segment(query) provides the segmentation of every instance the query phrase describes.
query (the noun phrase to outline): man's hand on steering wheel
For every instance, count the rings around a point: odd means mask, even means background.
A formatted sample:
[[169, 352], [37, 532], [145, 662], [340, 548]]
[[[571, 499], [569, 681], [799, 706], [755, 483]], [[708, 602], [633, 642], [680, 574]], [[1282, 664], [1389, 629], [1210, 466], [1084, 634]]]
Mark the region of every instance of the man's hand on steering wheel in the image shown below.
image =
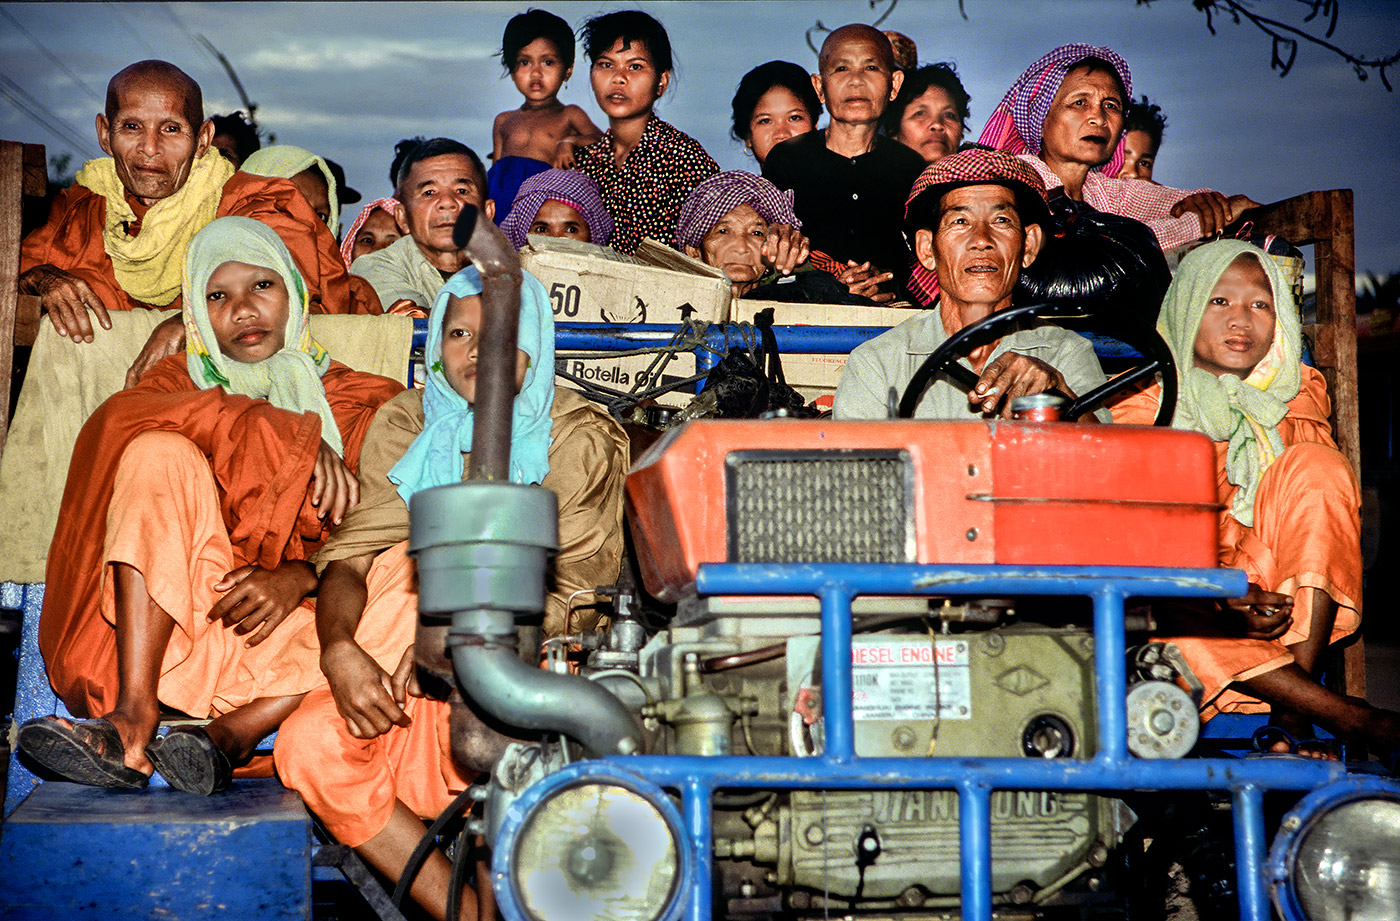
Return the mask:
[[1075, 395], [1071, 393], [1062, 375], [1053, 367], [1040, 359], [1012, 352], [1006, 352], [986, 366], [975, 387], [968, 392], [968, 402], [975, 407], [979, 407], [983, 413], [997, 413], [1003, 418], [1010, 418], [1012, 404], [1015, 398], [1056, 389], [1072, 399]]

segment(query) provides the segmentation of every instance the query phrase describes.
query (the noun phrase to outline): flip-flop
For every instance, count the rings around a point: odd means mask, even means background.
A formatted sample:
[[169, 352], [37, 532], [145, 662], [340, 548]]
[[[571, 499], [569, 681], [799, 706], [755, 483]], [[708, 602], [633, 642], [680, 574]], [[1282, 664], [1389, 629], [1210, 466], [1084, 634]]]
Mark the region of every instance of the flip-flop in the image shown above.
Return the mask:
[[148, 786], [148, 776], [124, 765], [124, 748], [118, 731], [112, 723], [104, 719], [71, 722], [53, 715], [27, 720], [19, 729], [18, 744], [21, 751], [43, 767], [66, 780], [87, 785], [112, 789], [140, 789]]
[[[1252, 737], [1252, 744], [1256, 753], [1263, 755], [1303, 757], [1312, 760], [1341, 761], [1343, 754], [1340, 740], [1334, 739], [1306, 738], [1297, 738], [1280, 726], [1269, 724], [1257, 729]], [[1318, 759], [1307, 753], [1308, 749], [1324, 753], [1329, 757]], [[1286, 751], [1274, 751], [1273, 746], [1281, 741], [1288, 746]]]
[[206, 730], [199, 726], [175, 726], [166, 735], [155, 740], [146, 748], [146, 754], [162, 777], [174, 788], [185, 792], [206, 796], [227, 790], [232, 784], [232, 766], [225, 754], [216, 746]]

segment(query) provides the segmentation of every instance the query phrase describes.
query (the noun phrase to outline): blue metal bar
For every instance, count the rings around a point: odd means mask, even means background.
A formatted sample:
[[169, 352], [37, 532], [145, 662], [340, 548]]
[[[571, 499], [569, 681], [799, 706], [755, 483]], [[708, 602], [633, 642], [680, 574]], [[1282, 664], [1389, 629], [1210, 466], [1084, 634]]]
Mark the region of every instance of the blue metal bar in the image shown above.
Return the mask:
[[714, 788], [702, 780], [703, 775], [698, 775], [680, 787], [683, 817], [690, 840], [690, 847], [695, 860], [697, 878], [690, 894], [688, 917], [694, 919], [710, 919], [712, 915], [713, 887], [712, 877], [713, 857], [713, 844], [711, 808], [711, 799]]
[[1231, 790], [1241, 783], [1252, 783], [1271, 790], [1306, 791], [1348, 775], [1346, 766], [1339, 762], [1222, 758], [1173, 760], [1125, 759], [1120, 761], [1018, 758], [878, 758], [858, 756], [844, 761], [831, 757], [632, 755], [607, 759], [662, 786], [680, 787], [698, 775], [714, 787], [747, 789], [859, 790], [882, 789], [957, 789], [964, 781], [982, 783], [996, 790], [1045, 790], [1091, 792], [1138, 790]]
[[1106, 583], [1094, 596], [1095, 669], [1098, 727], [1098, 759], [1112, 764], [1127, 759], [1125, 630], [1124, 623], [1124, 596], [1113, 583]]
[[811, 564], [714, 563], [701, 565], [697, 578], [697, 593], [704, 595], [822, 595], [826, 589], [840, 586], [850, 594], [940, 595], [953, 594], [1095, 596], [1108, 591], [1123, 597], [1239, 597], [1247, 591], [1247, 578], [1241, 570], [1095, 566], [1038, 566], [831, 563]]
[[1233, 798], [1234, 812], [1233, 816], [1239, 907], [1241, 921], [1269, 921], [1271, 915], [1266, 895], [1263, 862], [1265, 839], [1263, 812], [1263, 790], [1256, 784], [1243, 784], [1235, 789]]
[[964, 782], [958, 786], [959, 795], [961, 895], [961, 914], [963, 921], [992, 921], [992, 862], [990, 820], [990, 788], [977, 782]]
[[851, 663], [852, 647], [851, 596], [839, 587], [827, 587], [822, 593], [823, 628], [821, 635], [822, 665], [822, 689], [825, 738], [825, 750], [831, 759], [845, 762], [855, 757], [853, 710], [851, 705], [853, 686]]

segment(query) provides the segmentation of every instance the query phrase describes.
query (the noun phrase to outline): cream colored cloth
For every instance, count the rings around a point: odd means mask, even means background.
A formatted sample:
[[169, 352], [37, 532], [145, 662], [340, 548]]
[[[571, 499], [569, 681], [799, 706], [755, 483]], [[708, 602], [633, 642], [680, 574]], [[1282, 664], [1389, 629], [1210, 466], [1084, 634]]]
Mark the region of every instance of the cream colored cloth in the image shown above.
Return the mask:
[[195, 160], [184, 184], [172, 195], [153, 204], [141, 222], [140, 232], [134, 236], [127, 233], [127, 225], [137, 220], [111, 157], [88, 161], [76, 176], [76, 182], [106, 199], [103, 241], [120, 287], [139, 302], [159, 307], [170, 305], [180, 293], [186, 247], [197, 232], [216, 217], [224, 186], [234, 173], [232, 165], [211, 147], [204, 156]]
[[[74, 444], [85, 421], [106, 398], [123, 387], [126, 372], [158, 323], [179, 311], [112, 311], [113, 330], [96, 329], [94, 342], [76, 345], [55, 333], [47, 320], [42, 325], [30, 358], [25, 382], [0, 462], [0, 581], [43, 583], [48, 548], [54, 532]], [[402, 381], [407, 379], [413, 320], [397, 316], [314, 315], [311, 319], [312, 333], [336, 359], [354, 369]]]
[[339, 211], [338, 190], [334, 174], [323, 158], [305, 149], [291, 145], [273, 145], [260, 148], [248, 157], [239, 168], [244, 172], [264, 176], [291, 179], [298, 174], [313, 167], [324, 177], [328, 188], [329, 215], [328, 226], [332, 236], [339, 236]]

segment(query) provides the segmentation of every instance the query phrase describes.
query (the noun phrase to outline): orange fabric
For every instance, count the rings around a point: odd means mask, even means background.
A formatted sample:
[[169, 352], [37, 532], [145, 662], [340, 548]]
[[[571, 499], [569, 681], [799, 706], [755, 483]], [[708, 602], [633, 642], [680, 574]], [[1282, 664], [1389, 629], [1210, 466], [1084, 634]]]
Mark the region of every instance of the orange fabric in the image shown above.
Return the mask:
[[[396, 797], [422, 818], [436, 817], [471, 781], [457, 770], [451, 754], [449, 726], [450, 706], [444, 702], [410, 696], [405, 707], [413, 725], [369, 740], [355, 738], [349, 732], [328, 688], [322, 687], [309, 693], [294, 713], [280, 727], [274, 747], [275, 766], [284, 784], [298, 792], [337, 840], [355, 848], [377, 835], [388, 823]], [[404, 541], [377, 556], [366, 579], [370, 591], [355, 640], [388, 672], [393, 673], [416, 630], [415, 570]]]
[[[177, 431], [196, 445], [207, 459], [218, 488], [219, 508], [236, 564], [256, 563], [270, 568], [284, 559], [305, 559], [324, 541], [324, 529], [306, 495], [320, 441], [320, 420], [313, 414], [298, 415], [219, 388], [199, 391], [187, 375], [184, 353], [162, 359], [135, 388], [111, 396], [85, 424], [77, 440], [46, 569], [46, 590], [38, 638], [55, 692], [76, 715], [104, 715], [116, 702], [115, 633], [101, 614], [100, 595], [107, 524], [117, 466], [128, 444], [140, 433], [151, 430]], [[333, 363], [321, 381], [343, 437], [346, 462], [355, 469], [364, 435], [377, 408], [403, 388], [400, 383]]]
[[[222, 517], [213, 474], [203, 452], [192, 441], [175, 431], [148, 431], [137, 435], [123, 452], [117, 468], [107, 522], [103, 562], [128, 564], [143, 574], [149, 595], [177, 624], [164, 654], [158, 689], [159, 701], [200, 719], [226, 713], [259, 698], [299, 695], [322, 683], [312, 599], [304, 600], [259, 646], [246, 647], [246, 639], [220, 623], [211, 624], [205, 616], [222, 596], [213, 586], [238, 565]], [[102, 587], [102, 615], [115, 626], [116, 614], [113, 581], [107, 568]]]
[[[1255, 500], [1255, 527], [1246, 527], [1227, 512], [1235, 490], [1225, 477], [1226, 442], [1216, 442], [1218, 493], [1222, 505], [1218, 554], [1221, 566], [1243, 569], [1261, 588], [1295, 597], [1294, 620], [1288, 633], [1274, 641], [1204, 637], [1172, 637], [1206, 689], [1209, 712], [1268, 709], [1254, 699], [1226, 689], [1228, 685], [1272, 670], [1293, 661], [1287, 647], [1308, 638], [1313, 591], [1325, 592], [1339, 606], [1329, 642], [1336, 642], [1358, 630], [1361, 619], [1360, 488], [1353, 468], [1333, 443], [1329, 421], [1330, 403], [1321, 373], [1304, 365], [1301, 388], [1279, 428], [1286, 451], [1265, 471]], [[1160, 399], [1160, 386], [1155, 386], [1111, 407], [1116, 424], [1152, 424]]]
[[[348, 314], [381, 314], [383, 310], [370, 284], [348, 273], [333, 237], [289, 180], [237, 173], [225, 184], [216, 217], [243, 216], [263, 222], [276, 231], [290, 251], [310, 290], [313, 313]], [[129, 296], [118, 284], [103, 239], [106, 199], [84, 187], [75, 185], [56, 196], [47, 223], [26, 237], [21, 248], [21, 273], [44, 263], [53, 265], [86, 281], [110, 311], [149, 307]], [[149, 209], [128, 195], [128, 201], [141, 218]], [[182, 299], [178, 298], [167, 308], [180, 308]]]

